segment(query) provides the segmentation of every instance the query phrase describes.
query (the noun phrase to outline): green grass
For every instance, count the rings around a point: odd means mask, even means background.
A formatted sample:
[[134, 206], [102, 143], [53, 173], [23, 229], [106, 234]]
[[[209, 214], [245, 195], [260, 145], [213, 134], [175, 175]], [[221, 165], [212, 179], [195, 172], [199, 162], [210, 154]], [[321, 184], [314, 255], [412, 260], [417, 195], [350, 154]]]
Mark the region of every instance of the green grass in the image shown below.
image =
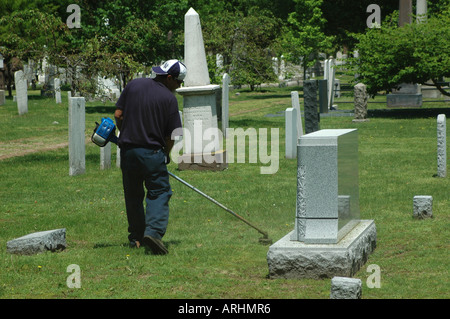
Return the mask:
[[[0, 298], [166, 298], [170, 299], [217, 298], [329, 299], [331, 280], [269, 280], [266, 256], [269, 247], [258, 243], [259, 233], [177, 181], [171, 180], [174, 194], [170, 203], [171, 214], [168, 230], [164, 240], [170, 252], [167, 256], [146, 255], [144, 249], [129, 249], [127, 243], [127, 225], [120, 170], [114, 166], [111, 170], [99, 170], [99, 148], [88, 142], [86, 149], [86, 174], [73, 177], [68, 176], [68, 147], [0, 160]], [[450, 221], [449, 178], [436, 178], [436, 118], [397, 119], [387, 118], [373, 118], [367, 123], [353, 123], [351, 117], [323, 117], [320, 123], [321, 128], [357, 128], [359, 136], [359, 173], [361, 218], [375, 220], [377, 231], [377, 247], [365, 265], [355, 276], [363, 281], [363, 298], [449, 298], [449, 231]], [[260, 175], [260, 164], [230, 164], [227, 170], [220, 172], [177, 171], [175, 164], [170, 164], [168, 169], [264, 230], [275, 242], [294, 228], [296, 188], [296, 160], [284, 159], [284, 117], [266, 117], [291, 107], [290, 92], [301, 88], [272, 88], [257, 92], [241, 91], [238, 97], [233, 90], [230, 96], [230, 126], [234, 128], [265, 128], [278, 127], [280, 131], [280, 164], [278, 172], [272, 175]], [[0, 146], [17, 142], [35, 145], [34, 136], [43, 144], [67, 142], [67, 97], [63, 94], [63, 104], [57, 105], [50, 99], [30, 98], [28, 114], [18, 116], [15, 103], [10, 100], [2, 107]], [[34, 232], [66, 227], [67, 233], [67, 247], [64, 251], [27, 256], [10, 255], [6, 250], [6, 241]], [[86, 137], [90, 135], [95, 123], [103, 116], [113, 117], [114, 103], [88, 102], [86, 108]], [[414, 195], [433, 195], [433, 219], [417, 220], [412, 218], [412, 200]], [[381, 267], [381, 288], [367, 288], [366, 281], [369, 275], [366, 270], [371, 263]], [[78, 264], [81, 270], [81, 288], [67, 288], [67, 266]], [[448, 103], [435, 103], [431, 107], [448, 108]], [[342, 104], [339, 109], [351, 109], [351, 104]], [[115, 146], [113, 146], [113, 164], [115, 160]]]

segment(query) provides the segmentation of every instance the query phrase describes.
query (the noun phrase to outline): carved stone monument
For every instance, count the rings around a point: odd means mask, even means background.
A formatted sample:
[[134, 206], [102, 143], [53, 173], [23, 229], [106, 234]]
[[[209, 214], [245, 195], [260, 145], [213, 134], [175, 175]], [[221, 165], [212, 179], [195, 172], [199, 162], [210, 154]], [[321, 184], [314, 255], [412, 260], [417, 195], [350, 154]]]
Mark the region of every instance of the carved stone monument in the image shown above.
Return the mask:
[[359, 209], [358, 164], [358, 137], [356, 129], [339, 129], [335, 130], [321, 130], [301, 136], [298, 143], [297, 194], [297, 200], [294, 230], [281, 239], [270, 247], [267, 256], [270, 278], [331, 278], [335, 276], [351, 277], [364, 264], [376, 245], [376, 228], [373, 220], [361, 220]]
[[183, 154], [178, 157], [178, 166], [180, 170], [192, 169], [193, 170], [222, 170], [226, 168], [226, 155], [221, 145], [222, 138], [222, 134], [218, 128], [217, 93], [220, 89], [220, 85], [211, 85], [210, 82], [202, 33], [199, 15], [192, 7], [185, 15], [185, 64], [187, 68], [187, 74], [184, 82], [185, 86], [176, 91], [183, 96], [184, 145]]

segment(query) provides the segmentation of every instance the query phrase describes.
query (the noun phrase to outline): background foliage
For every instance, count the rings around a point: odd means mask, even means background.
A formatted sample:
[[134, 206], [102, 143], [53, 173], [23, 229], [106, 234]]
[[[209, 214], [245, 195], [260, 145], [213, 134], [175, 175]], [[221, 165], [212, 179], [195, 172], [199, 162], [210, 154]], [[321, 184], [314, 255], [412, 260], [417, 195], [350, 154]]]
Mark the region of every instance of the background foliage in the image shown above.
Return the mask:
[[[8, 67], [5, 76], [12, 85], [12, 74], [30, 59], [39, 62], [45, 55], [49, 62], [66, 69], [73, 74], [81, 71], [82, 77], [74, 79], [72, 90], [80, 90], [92, 94], [95, 89], [95, 76], [118, 78], [123, 86], [138, 72], [150, 73], [150, 67], [170, 58], [183, 58], [184, 46], [184, 15], [191, 6], [200, 14], [211, 79], [213, 83], [219, 83], [222, 71], [231, 74], [233, 82], [238, 85], [247, 84], [252, 88], [262, 83], [276, 80], [272, 65], [274, 58], [287, 60], [305, 67], [313, 65], [319, 59], [318, 52], [334, 56], [339, 49], [350, 55], [355, 48], [368, 55], [365, 64], [356, 64], [369, 87], [374, 89], [392, 89], [398, 82], [416, 73], [423, 77], [435, 78], [447, 76], [448, 60], [442, 58], [450, 41], [448, 34], [448, 15], [442, 14], [450, 5], [450, 0], [440, 0], [428, 1], [429, 25], [396, 30], [395, 23], [390, 23], [389, 18], [398, 8], [398, 1], [377, 0], [384, 23], [380, 33], [386, 33], [383, 43], [383, 36], [375, 37], [377, 30], [369, 30], [366, 24], [367, 14], [366, 7], [374, 1], [290, 0], [192, 0], [170, 1], [158, 0], [146, 1], [118, 0], [104, 1], [82, 0], [0, 0], [0, 50]], [[78, 4], [81, 10], [81, 28], [68, 29], [66, 21], [71, 13], [66, 11], [69, 4]], [[370, 55], [389, 44], [389, 53], [383, 63], [376, 63], [377, 55], [372, 61]], [[398, 58], [397, 54], [414, 47], [414, 60]], [[391, 76], [394, 69], [407, 70], [397, 76]], [[412, 37], [407, 30], [422, 37]], [[379, 73], [378, 77], [371, 77], [369, 73]], [[384, 83], [380, 83], [380, 77], [387, 77]], [[390, 70], [382, 70], [389, 62]], [[223, 62], [217, 65], [218, 54]], [[440, 67], [446, 71], [435, 74]]]

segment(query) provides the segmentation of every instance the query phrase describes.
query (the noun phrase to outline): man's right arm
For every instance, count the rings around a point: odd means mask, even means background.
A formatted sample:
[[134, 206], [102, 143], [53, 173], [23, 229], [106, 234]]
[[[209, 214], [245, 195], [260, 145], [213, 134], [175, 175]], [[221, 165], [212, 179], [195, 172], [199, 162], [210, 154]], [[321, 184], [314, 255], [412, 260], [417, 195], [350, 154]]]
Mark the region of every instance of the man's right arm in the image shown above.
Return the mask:
[[122, 127], [123, 117], [123, 112], [122, 110], [117, 108], [115, 111], [114, 116], [116, 121], [116, 125], [119, 130], [120, 131]]

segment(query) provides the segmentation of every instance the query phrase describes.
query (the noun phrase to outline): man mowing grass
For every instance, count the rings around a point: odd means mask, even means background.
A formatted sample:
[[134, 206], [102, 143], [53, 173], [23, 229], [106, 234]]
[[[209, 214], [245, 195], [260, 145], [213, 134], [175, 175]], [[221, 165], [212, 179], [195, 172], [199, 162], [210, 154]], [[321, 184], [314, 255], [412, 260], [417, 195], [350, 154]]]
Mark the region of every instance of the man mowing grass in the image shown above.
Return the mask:
[[[187, 73], [186, 66], [177, 60], [168, 60], [162, 66], [152, 68], [156, 75], [154, 79], [144, 78], [134, 79], [127, 84], [116, 104], [115, 119], [120, 132], [118, 143], [121, 151], [121, 166], [128, 224], [130, 246], [139, 248], [141, 242], [155, 254], [167, 254], [168, 251], [161, 240], [166, 231], [169, 217], [169, 201], [172, 194], [166, 165], [170, 160], [169, 155], [174, 143], [170, 134], [182, 126], [178, 110], [178, 103], [173, 91], [179, 88]], [[146, 206], [144, 211], [143, 201], [145, 196]], [[144, 184], [147, 191], [146, 197]]]

